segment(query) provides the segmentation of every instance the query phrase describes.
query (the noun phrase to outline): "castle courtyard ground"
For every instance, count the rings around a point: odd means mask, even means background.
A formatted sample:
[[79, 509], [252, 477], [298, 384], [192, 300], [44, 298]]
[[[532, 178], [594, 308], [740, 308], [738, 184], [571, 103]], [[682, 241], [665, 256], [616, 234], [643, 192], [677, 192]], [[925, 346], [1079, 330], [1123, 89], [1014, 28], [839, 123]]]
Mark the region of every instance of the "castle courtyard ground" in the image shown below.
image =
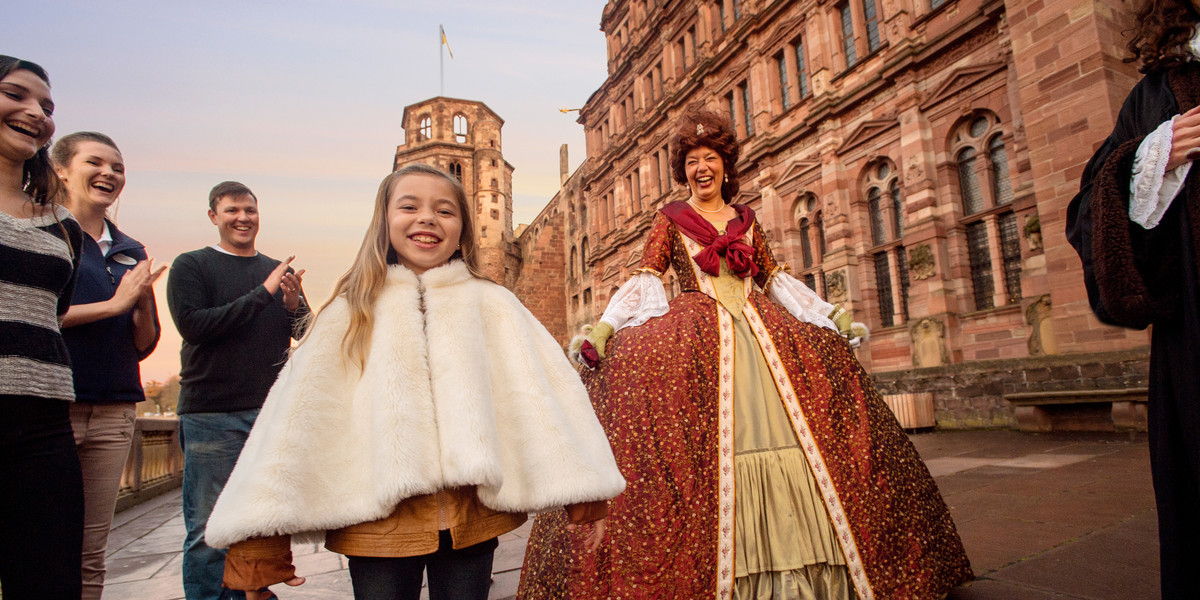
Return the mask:
[[[953, 591], [950, 600], [1139, 600], [1159, 597], [1156, 519], [1145, 434], [1034, 434], [1003, 430], [921, 432], [910, 437], [938, 483], [954, 517], [978, 579]], [[109, 571], [105, 600], [171, 600], [183, 598], [179, 566], [184, 533], [178, 489], [117, 514], [110, 540]], [[345, 558], [312, 544], [293, 546], [298, 573], [309, 579], [301, 588], [276, 587], [282, 600], [327, 600], [353, 597]], [[495, 560], [491, 599], [508, 599], [515, 594], [529, 526], [502, 536]]]

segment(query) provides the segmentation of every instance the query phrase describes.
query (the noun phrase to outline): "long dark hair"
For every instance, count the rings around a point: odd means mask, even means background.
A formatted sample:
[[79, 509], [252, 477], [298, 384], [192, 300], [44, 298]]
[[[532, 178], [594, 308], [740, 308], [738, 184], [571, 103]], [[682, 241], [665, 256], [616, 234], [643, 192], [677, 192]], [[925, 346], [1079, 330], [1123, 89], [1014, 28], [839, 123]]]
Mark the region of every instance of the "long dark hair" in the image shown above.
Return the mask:
[[[61, 189], [49, 155], [49, 144], [36, 152], [34, 156], [24, 161], [22, 176], [22, 190], [30, 196], [35, 204], [42, 205], [52, 204]], [[42, 67], [32, 62], [0, 54], [0, 80], [17, 70], [29, 71], [50, 86], [48, 75]]]
[[731, 119], [726, 115], [701, 107], [695, 106], [688, 109], [681, 118], [671, 144], [670, 165], [672, 175], [677, 184], [688, 185], [684, 164], [687, 153], [698, 147], [708, 147], [722, 157], [724, 170], [727, 180], [722, 183], [721, 190], [722, 197], [727, 204], [731, 202], [739, 191], [737, 163], [740, 150]]
[[1200, 20], [1200, 14], [1189, 0], [1144, 0], [1133, 14], [1135, 26], [1129, 30], [1132, 36], [1126, 47], [1129, 54], [1123, 61], [1128, 62], [1142, 61], [1139, 71], [1144, 73], [1180, 65], [1189, 59], [1188, 45]]

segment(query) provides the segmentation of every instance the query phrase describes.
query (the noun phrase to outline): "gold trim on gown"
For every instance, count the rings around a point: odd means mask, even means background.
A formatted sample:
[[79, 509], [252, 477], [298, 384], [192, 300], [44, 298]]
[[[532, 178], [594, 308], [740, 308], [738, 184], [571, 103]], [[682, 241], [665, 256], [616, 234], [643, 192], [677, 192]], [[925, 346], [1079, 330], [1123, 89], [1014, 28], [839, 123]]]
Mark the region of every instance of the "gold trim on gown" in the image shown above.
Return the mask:
[[712, 280], [719, 300], [733, 316], [734, 342], [734, 394], [735, 484], [738, 491], [735, 506], [735, 600], [818, 600], [851, 598], [851, 587], [841, 550], [814, 479], [786, 413], [764, 357], [746, 320], [742, 316], [743, 280], [730, 272], [722, 259], [720, 275]]

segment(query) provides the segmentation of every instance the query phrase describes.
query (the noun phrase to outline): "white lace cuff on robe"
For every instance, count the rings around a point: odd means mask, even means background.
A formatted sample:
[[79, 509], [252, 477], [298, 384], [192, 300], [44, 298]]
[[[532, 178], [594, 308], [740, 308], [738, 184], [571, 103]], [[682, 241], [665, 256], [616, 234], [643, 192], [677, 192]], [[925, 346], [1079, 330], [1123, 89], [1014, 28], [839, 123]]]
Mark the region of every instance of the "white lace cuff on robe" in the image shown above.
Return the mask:
[[652, 318], [665, 315], [669, 309], [667, 296], [661, 278], [649, 272], [639, 272], [632, 277], [615, 292], [600, 320], [609, 323], [615, 330], [640, 325]]
[[1173, 136], [1173, 123], [1176, 116], [1162, 124], [1145, 138], [1138, 148], [1133, 163], [1129, 211], [1130, 219], [1147, 230], [1157, 226], [1179, 192], [1193, 162], [1187, 161], [1177, 168], [1167, 171], [1166, 166], [1169, 161]]
[[816, 293], [801, 282], [785, 272], [780, 272], [776, 274], [769, 287], [768, 297], [784, 307], [788, 312], [801, 321], [838, 331], [837, 327], [829, 317], [835, 307], [821, 299]]

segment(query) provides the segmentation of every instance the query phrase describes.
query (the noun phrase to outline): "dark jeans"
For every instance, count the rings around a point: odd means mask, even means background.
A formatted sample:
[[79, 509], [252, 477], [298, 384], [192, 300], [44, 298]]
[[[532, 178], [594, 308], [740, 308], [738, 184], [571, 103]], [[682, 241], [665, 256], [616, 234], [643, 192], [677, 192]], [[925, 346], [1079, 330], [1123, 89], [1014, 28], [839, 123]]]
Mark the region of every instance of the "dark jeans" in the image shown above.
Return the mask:
[[184, 454], [184, 467], [182, 491], [182, 504], [186, 533], [182, 563], [183, 587], [187, 600], [245, 600], [245, 592], [223, 589], [222, 584], [226, 551], [209, 547], [204, 540], [204, 533], [210, 513], [233, 469], [258, 414], [259, 408], [225, 413], [192, 413], [179, 416], [179, 435]]
[[0, 586], [4, 600], [78, 600], [81, 595], [81, 570], [83, 515], [82, 477], [69, 417], [69, 403], [61, 400], [8, 396], [3, 400], [3, 416], [0, 420], [0, 504]]
[[453, 550], [449, 532], [443, 529], [440, 533], [439, 547], [436, 552], [420, 556], [399, 558], [360, 557], [352, 556], [348, 559], [355, 600], [419, 600], [423, 571], [428, 570], [429, 600], [487, 600], [490, 585], [494, 552], [499, 543], [496, 538], [458, 550]]

